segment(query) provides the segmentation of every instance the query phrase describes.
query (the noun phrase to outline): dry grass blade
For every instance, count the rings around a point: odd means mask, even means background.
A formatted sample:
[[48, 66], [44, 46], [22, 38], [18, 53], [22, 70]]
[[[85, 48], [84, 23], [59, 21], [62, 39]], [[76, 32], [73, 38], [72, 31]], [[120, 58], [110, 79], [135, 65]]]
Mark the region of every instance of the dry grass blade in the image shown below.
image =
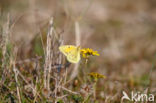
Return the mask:
[[8, 46], [10, 31], [9, 33], [10, 27], [9, 29], [10, 23], [10, 17], [8, 13], [7, 23], [3, 26], [3, 32], [1, 36], [2, 36], [1, 40], [2, 39], [1, 43], [2, 49], [2, 69], [0, 70], [3, 70], [1, 82], [3, 85], [3, 83], [5, 80], [5, 76], [7, 73], [8, 72], [7, 67], [7, 65], [8, 67], [7, 62], [9, 63], [11, 61], [7, 60], [7, 44]]
[[45, 58], [44, 73], [44, 88], [47, 88], [47, 90], [50, 90], [49, 82], [50, 80], [50, 74], [51, 70], [52, 66], [51, 68], [52, 64], [52, 58], [53, 54], [52, 49], [52, 41], [53, 43], [52, 38], [53, 28], [54, 30], [53, 25], [53, 18], [51, 18], [49, 22], [49, 26], [50, 24], [47, 36], [47, 44]]
[[[76, 45], [79, 46], [80, 46], [81, 41], [81, 37], [80, 30], [79, 21], [75, 21], [75, 29], [76, 41]], [[73, 79], [77, 76], [78, 72], [79, 63], [78, 63], [76, 64], [75, 65], [75, 66], [70, 77], [72, 79]]]
[[[18, 73], [17, 69], [15, 65], [16, 63], [15, 64], [16, 60], [16, 56], [12, 61], [13, 69], [14, 75], [16, 76], [14, 76], [16, 83], [17, 94], [19, 103], [22, 103], [20, 93], [20, 87], [18, 79]], [[17, 51], [15, 51], [15, 55], [17, 55]]]

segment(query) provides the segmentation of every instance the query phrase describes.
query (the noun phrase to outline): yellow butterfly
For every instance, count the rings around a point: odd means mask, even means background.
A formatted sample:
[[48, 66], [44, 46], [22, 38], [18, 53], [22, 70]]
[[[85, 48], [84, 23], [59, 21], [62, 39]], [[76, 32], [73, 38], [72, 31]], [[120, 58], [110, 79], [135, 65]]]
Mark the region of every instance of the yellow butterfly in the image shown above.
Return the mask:
[[78, 63], [80, 60], [80, 46], [77, 47], [72, 45], [62, 45], [64, 46], [60, 46], [59, 49], [67, 58], [68, 61], [72, 63]]

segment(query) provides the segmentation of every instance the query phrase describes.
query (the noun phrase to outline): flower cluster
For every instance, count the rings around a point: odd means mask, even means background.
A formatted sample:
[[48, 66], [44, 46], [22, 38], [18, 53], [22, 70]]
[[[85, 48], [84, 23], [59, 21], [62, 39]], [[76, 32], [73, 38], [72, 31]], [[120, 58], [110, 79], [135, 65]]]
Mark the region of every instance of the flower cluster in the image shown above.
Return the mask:
[[98, 80], [100, 78], [107, 78], [103, 75], [98, 73], [92, 72], [88, 74], [89, 76], [96, 80]]
[[88, 58], [90, 57], [88, 56], [99, 56], [99, 53], [96, 51], [91, 50], [93, 49], [87, 48], [83, 48], [82, 50], [81, 48], [81, 53], [82, 57], [87, 59]]

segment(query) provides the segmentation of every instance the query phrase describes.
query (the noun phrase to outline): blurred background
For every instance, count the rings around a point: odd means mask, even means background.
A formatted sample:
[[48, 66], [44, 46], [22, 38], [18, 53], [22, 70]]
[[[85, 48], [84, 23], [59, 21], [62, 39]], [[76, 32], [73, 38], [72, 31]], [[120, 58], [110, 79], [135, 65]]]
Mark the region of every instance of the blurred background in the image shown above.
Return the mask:
[[75, 45], [76, 36], [75, 35], [75, 24], [76, 20], [79, 24], [80, 30], [80, 43], [82, 47], [87, 48], [91, 48], [99, 52], [100, 56], [91, 59], [91, 63], [89, 67], [90, 71], [97, 72], [101, 73], [108, 78], [104, 80], [100, 80], [99, 84], [102, 88], [98, 88], [99, 93], [98, 95], [102, 97], [107, 97], [113, 99], [114, 101], [119, 99], [121, 91], [138, 90], [143, 91], [148, 88], [152, 93], [156, 91], [156, 70], [155, 66], [156, 62], [156, 0], [91, 0], [0, 0], [0, 21], [1, 31], [3, 26], [7, 21], [9, 16], [10, 24], [13, 24], [11, 31], [10, 40], [14, 42], [20, 51], [18, 59], [20, 60], [35, 57], [35, 55], [42, 55], [43, 50], [39, 50], [42, 48], [38, 38], [42, 35], [44, 40], [46, 37], [48, 23], [51, 17], [53, 17], [56, 31], [63, 36], [64, 44], [70, 44]]

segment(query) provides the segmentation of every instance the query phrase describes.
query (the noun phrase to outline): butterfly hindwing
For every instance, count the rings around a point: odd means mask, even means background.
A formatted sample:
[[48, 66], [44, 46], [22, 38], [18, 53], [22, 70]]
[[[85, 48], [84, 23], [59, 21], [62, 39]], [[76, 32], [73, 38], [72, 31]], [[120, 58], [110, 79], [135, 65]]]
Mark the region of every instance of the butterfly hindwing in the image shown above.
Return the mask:
[[60, 46], [59, 49], [67, 58], [68, 61], [72, 63], [76, 63], [79, 62], [80, 58], [80, 47], [78, 47], [71, 45], [63, 45], [65, 46]]
[[80, 52], [77, 50], [72, 51], [70, 54], [69, 52], [69, 56], [67, 56], [68, 61], [73, 62], [71, 63], [75, 63], [79, 62], [80, 58]]

